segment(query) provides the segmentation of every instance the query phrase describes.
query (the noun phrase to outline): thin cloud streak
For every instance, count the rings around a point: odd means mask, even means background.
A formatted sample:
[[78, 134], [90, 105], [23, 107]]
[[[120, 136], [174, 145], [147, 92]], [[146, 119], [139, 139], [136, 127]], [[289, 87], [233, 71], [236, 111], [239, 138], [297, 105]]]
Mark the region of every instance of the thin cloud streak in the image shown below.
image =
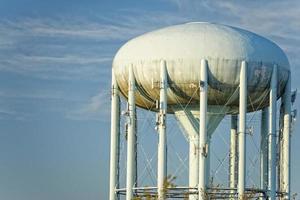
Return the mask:
[[1, 102], [0, 104], [0, 120], [11, 120], [22, 121], [31, 120], [33, 117], [33, 115], [29, 113], [20, 112], [6, 106], [1, 106]]
[[106, 117], [109, 116], [110, 106], [110, 94], [107, 92], [103, 92], [96, 94], [98, 95], [93, 96], [84, 104], [83, 104], [76, 110], [66, 113], [66, 117], [67, 119], [76, 120], [95, 120], [97, 121], [108, 122], [110, 119]]
[[[120, 19], [118, 15], [111, 18], [111, 24], [106, 24], [104, 19], [99, 18], [98, 22], [78, 18], [70, 20], [66, 17], [62, 17], [57, 19], [38, 19], [26, 18], [22, 20], [0, 20], [0, 32], [7, 43], [0, 43], [0, 51], [4, 53], [0, 57], [0, 71], [7, 71], [33, 77], [44, 79], [57, 79], [61, 80], [80, 79], [93, 80], [97, 79], [96, 74], [100, 75], [101, 68], [110, 66], [113, 58], [114, 52], [105, 53], [104, 51], [111, 48], [116, 42], [122, 44], [126, 40], [149, 30], [155, 29], [163, 23], [170, 23], [179, 20], [178, 16], [173, 18], [164, 14], [166, 18], [164, 22], [161, 19], [161, 14], [159, 17], [154, 14], [136, 19], [136, 13], [132, 13], [128, 16], [124, 16], [124, 19]], [[102, 50], [96, 45], [103, 45], [98, 43], [100, 41], [106, 41], [106, 47]], [[77, 48], [65, 47], [64, 44], [68, 44], [77, 45]], [[45, 54], [37, 54], [39, 50]], [[97, 46], [98, 54], [94, 51]], [[49, 45], [49, 41], [53, 41], [53, 43]], [[44, 43], [46, 40], [49, 47]], [[20, 51], [20, 47], [25, 50]], [[68, 51], [73, 51], [72, 55]], [[57, 52], [62, 52], [58, 56]], [[37, 49], [42, 46], [43, 49]]]

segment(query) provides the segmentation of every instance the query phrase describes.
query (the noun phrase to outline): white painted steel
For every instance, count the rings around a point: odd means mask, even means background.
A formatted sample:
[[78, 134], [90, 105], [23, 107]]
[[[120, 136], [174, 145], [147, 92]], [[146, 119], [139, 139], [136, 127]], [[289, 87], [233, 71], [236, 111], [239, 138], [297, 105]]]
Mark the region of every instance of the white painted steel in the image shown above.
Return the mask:
[[276, 198], [276, 158], [277, 160], [276, 155], [277, 150], [276, 145], [276, 115], [277, 107], [276, 103], [277, 99], [277, 67], [275, 64], [273, 68], [271, 83], [270, 84], [270, 90], [269, 99], [270, 103], [269, 112], [269, 137], [268, 144], [269, 148], [268, 161], [268, 184], [269, 196], [270, 200], [275, 200]]
[[269, 119], [268, 113], [269, 115], [269, 111], [268, 107], [267, 107], [263, 109], [261, 113], [261, 128], [260, 133], [261, 131], [260, 148], [260, 189], [267, 191], [268, 189], [268, 135], [269, 131], [268, 127]]
[[201, 61], [201, 68], [200, 89], [200, 105], [199, 136], [199, 148], [200, 146], [199, 153], [199, 182], [198, 184], [199, 200], [203, 200], [207, 199], [206, 196], [206, 173], [207, 175], [206, 166], [206, 159], [208, 154], [207, 135], [207, 89], [208, 81], [207, 83], [208, 78], [207, 73], [207, 61], [203, 59]]
[[[174, 108], [174, 113], [175, 117], [183, 131], [183, 133], [187, 141], [189, 142], [197, 138], [198, 138], [199, 132], [199, 116], [195, 116], [195, 115], [199, 115], [199, 107], [195, 108], [196, 110], [191, 109], [190, 107], [186, 107], [185, 109], [179, 108], [175, 110]], [[198, 184], [198, 180], [197, 178], [197, 182]]]
[[237, 130], [237, 119], [238, 121], [237, 115], [232, 115], [231, 117], [231, 121], [230, 140], [230, 147], [229, 172], [230, 170], [229, 179], [229, 187], [232, 189], [237, 187], [237, 172], [238, 168], [237, 163], [237, 152], [238, 154], [237, 147], [238, 147], [237, 142], [237, 135], [238, 137]]
[[282, 156], [282, 171], [283, 177], [281, 178], [283, 189], [282, 187], [282, 191], [286, 193], [285, 194], [283, 198], [285, 200], [289, 200], [290, 198], [290, 163], [291, 143], [291, 129], [290, 125], [291, 121], [291, 77], [289, 77], [287, 84], [285, 88], [284, 94], [282, 98], [284, 105], [283, 110], [284, 108], [283, 126], [282, 151], [283, 151]]
[[[179, 124], [183, 129], [185, 135], [188, 140], [189, 144], [189, 187], [194, 188], [198, 186], [199, 178], [199, 122], [200, 112], [199, 107], [200, 106], [196, 107], [189, 106], [184, 109], [180, 107], [173, 107], [173, 111], [177, 120], [178, 120]], [[207, 106], [207, 129], [208, 139], [208, 152], [210, 145], [210, 139], [213, 133], [221, 121], [224, 117], [229, 108], [225, 106]], [[208, 154], [206, 163], [207, 163], [206, 183], [208, 184], [210, 180], [210, 172], [209, 174], [210, 168], [210, 154]], [[190, 200], [194, 199], [198, 199], [198, 195], [191, 194], [189, 197]]]
[[159, 122], [158, 129], [159, 133], [158, 152], [158, 167], [157, 176], [158, 198], [159, 200], [163, 200], [165, 199], [165, 195], [164, 182], [166, 180], [167, 176], [167, 141], [166, 124], [167, 102], [167, 78], [166, 63], [165, 61], [161, 61], [160, 78], [160, 97], [159, 110], [160, 108], [159, 117]]
[[127, 164], [126, 185], [126, 200], [132, 200], [133, 196], [133, 187], [135, 186], [136, 166], [136, 162], [135, 158], [136, 152], [136, 117], [135, 94], [136, 86], [133, 69], [131, 65], [128, 69], [128, 73], [129, 80], [128, 89], [128, 106], [129, 118], [127, 136]]
[[[191, 188], [195, 188], [198, 186], [199, 174], [199, 137], [197, 133], [197, 137], [190, 138], [189, 145], [189, 187]], [[189, 196], [189, 200], [198, 200], [198, 195], [196, 194], [190, 194]]]
[[[168, 92], [168, 105], [174, 105], [191, 102], [190, 105], [198, 105], [199, 99], [199, 95], [194, 95], [195, 90], [200, 80], [200, 69], [199, 64], [201, 59], [206, 59], [208, 63], [208, 77], [209, 82], [208, 91], [208, 105], [226, 105], [230, 107], [231, 111], [236, 113], [239, 102], [238, 97], [231, 99], [228, 103], [228, 98], [232, 95], [239, 84], [239, 73], [241, 62], [246, 59], [248, 66], [248, 95], [252, 98], [252, 103], [254, 108], [260, 109], [268, 105], [268, 101], [262, 101], [263, 95], [269, 88], [268, 82], [270, 82], [272, 69], [274, 63], [278, 65], [278, 75], [279, 91], [278, 95], [281, 96], [286, 82], [288, 78], [289, 68], [289, 64], [287, 58], [281, 49], [274, 43], [262, 37], [248, 31], [228, 26], [211, 23], [189, 23], [168, 27], [144, 34], [131, 40], [121, 47], [114, 59], [113, 65], [121, 92], [127, 97], [128, 76], [127, 75], [128, 68], [132, 63], [135, 74], [135, 77], [138, 85], [137, 89], [143, 91], [136, 94], [136, 101], [137, 105], [144, 108], [150, 108], [153, 103], [151, 100], [159, 98], [159, 91], [158, 87], [152, 88], [153, 84], [159, 83], [159, 73], [160, 61], [162, 58], [167, 61], [168, 76], [171, 83], [170, 88], [173, 92]], [[248, 111], [252, 111], [252, 106], [250, 106]], [[168, 113], [173, 111], [168, 109]], [[154, 107], [152, 110], [157, 111]]]
[[239, 140], [238, 144], [239, 148], [239, 152], [238, 173], [238, 196], [239, 200], [243, 200], [244, 199], [245, 191], [245, 167], [246, 145], [245, 141], [246, 133], [246, 122], [247, 102], [247, 65], [246, 61], [242, 61], [241, 67], [240, 70], [240, 83], [239, 112]]
[[[206, 162], [206, 166], [205, 173], [206, 171], [205, 178], [205, 184], [206, 188], [210, 186], [213, 186], [213, 183], [211, 181], [211, 139], [212, 135], [210, 135], [208, 129], [207, 132], [207, 153]], [[207, 122], [208, 124], [208, 119]]]
[[117, 194], [115, 190], [117, 189], [119, 185], [118, 174], [119, 154], [119, 150], [120, 118], [120, 102], [118, 86], [115, 77], [113, 70], [112, 71], [112, 75], [111, 96], [111, 132], [110, 137], [111, 135], [110, 154], [110, 178], [109, 199], [112, 200], [117, 200]]
[[[189, 108], [185, 110], [174, 111], [176, 119], [178, 120], [179, 124], [183, 129], [187, 137], [189, 144], [189, 186], [190, 188], [194, 188], [198, 186], [199, 176], [199, 122], [197, 118], [194, 115]], [[189, 200], [196, 200], [198, 199], [198, 195], [192, 194], [190, 195], [189, 196]]]

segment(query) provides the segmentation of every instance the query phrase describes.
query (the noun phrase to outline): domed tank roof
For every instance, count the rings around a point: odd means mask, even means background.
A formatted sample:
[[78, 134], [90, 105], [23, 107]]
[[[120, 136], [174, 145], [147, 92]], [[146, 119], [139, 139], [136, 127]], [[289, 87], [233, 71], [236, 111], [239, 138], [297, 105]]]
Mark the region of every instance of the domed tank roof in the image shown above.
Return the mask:
[[153, 107], [154, 102], [159, 98], [159, 87], [156, 86], [159, 81], [159, 67], [161, 59], [166, 61], [170, 88], [168, 95], [168, 105], [187, 104], [185, 103], [196, 104], [199, 100], [199, 93], [195, 94], [200, 78], [200, 60], [205, 58], [208, 62], [209, 78], [208, 103], [211, 105], [226, 105], [234, 109], [238, 104], [238, 93], [236, 96], [236, 91], [239, 84], [239, 74], [241, 62], [244, 60], [248, 62], [248, 91], [251, 104], [249, 102], [249, 110], [255, 110], [267, 106], [268, 102], [268, 95], [265, 94], [269, 87], [272, 69], [275, 64], [278, 66], [278, 97], [281, 96], [284, 87], [289, 75], [289, 63], [287, 58], [283, 51], [274, 43], [254, 33], [241, 29], [229, 26], [211, 23], [199, 22], [183, 24], [168, 27], [144, 34], [131, 40], [121, 47], [114, 58], [113, 65], [114, 72], [122, 94], [126, 97], [128, 88], [128, 66], [133, 65], [134, 73], [136, 79], [138, 92], [136, 101], [138, 106], [146, 108]]

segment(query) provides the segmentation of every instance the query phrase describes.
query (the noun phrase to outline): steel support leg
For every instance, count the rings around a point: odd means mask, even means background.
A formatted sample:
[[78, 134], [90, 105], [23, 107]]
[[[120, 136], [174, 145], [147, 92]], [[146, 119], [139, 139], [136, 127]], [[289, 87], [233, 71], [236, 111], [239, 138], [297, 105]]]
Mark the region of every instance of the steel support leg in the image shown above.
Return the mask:
[[[237, 184], [237, 152], [238, 154], [237, 149], [237, 115], [232, 115], [231, 118], [231, 123], [230, 142], [230, 147], [229, 172], [230, 170], [229, 179], [229, 185], [230, 189], [232, 189], [236, 188]], [[234, 195], [233, 194], [232, 199], [234, 199]], [[233, 192], [234, 194], [234, 191]]]
[[166, 125], [167, 103], [167, 75], [166, 62], [162, 60], [160, 68], [160, 94], [159, 115], [159, 122], [158, 129], [159, 133], [158, 154], [158, 170], [157, 179], [158, 195], [158, 199], [160, 200], [164, 200], [166, 193], [165, 195], [166, 188], [164, 188], [165, 184], [164, 184], [167, 178], [167, 144]]
[[200, 118], [199, 123], [200, 121], [199, 130], [199, 148], [200, 146], [199, 153], [199, 179], [198, 188], [199, 196], [199, 200], [203, 200], [207, 199], [206, 192], [206, 172], [207, 174], [206, 165], [206, 160], [208, 152], [207, 137], [207, 126], [206, 122], [207, 118], [207, 90], [208, 86], [207, 79], [207, 61], [202, 59], [201, 61], [200, 88]]
[[[268, 125], [269, 119], [268, 112], [269, 112], [268, 108], [264, 108], [261, 113], [261, 131], [260, 150], [260, 189], [267, 191], [268, 187]], [[261, 198], [262, 200], [265, 198]]]
[[239, 160], [238, 164], [239, 168], [238, 177], [238, 196], [240, 200], [244, 199], [245, 195], [245, 167], [246, 147], [245, 141], [246, 123], [247, 102], [247, 63], [244, 61], [242, 61], [240, 73], [240, 85], [239, 116], [239, 144], [238, 142], [239, 148]]
[[269, 157], [268, 162], [269, 160], [268, 167], [268, 172], [269, 170], [268, 178], [268, 182], [269, 196], [270, 200], [275, 200], [276, 196], [276, 151], [277, 153], [276, 146], [276, 114], [277, 88], [277, 67], [275, 64], [273, 68], [271, 83], [270, 86], [270, 93], [269, 98], [270, 102], [269, 115]]
[[112, 200], [117, 200], [117, 194], [115, 190], [119, 185], [119, 180], [118, 173], [119, 165], [118, 167], [119, 161], [119, 138], [120, 116], [120, 104], [119, 91], [117, 83], [115, 77], [113, 69], [112, 68], [112, 73], [111, 104], [111, 134], [110, 155], [110, 180], [109, 195], [109, 199]]
[[[207, 149], [206, 166], [205, 172], [206, 174], [206, 187], [208, 187], [212, 186], [210, 173], [211, 159], [211, 153], [210, 155], [211, 149], [211, 136], [212, 136], [207, 129]], [[209, 122], [209, 120], [207, 120], [207, 125]]]
[[283, 128], [282, 149], [282, 171], [283, 176], [281, 180], [282, 182], [282, 190], [285, 194], [283, 199], [285, 200], [289, 200], [290, 198], [290, 156], [291, 142], [290, 144], [291, 138], [291, 133], [290, 129], [291, 129], [290, 125], [291, 119], [291, 76], [289, 73], [289, 78], [285, 88], [284, 94], [282, 98], [282, 101], [284, 105], [283, 110], [284, 114], [283, 119]]
[[[189, 137], [189, 187], [197, 187], [199, 178], [199, 173], [198, 175], [199, 169], [199, 135], [195, 133], [194, 137]], [[189, 196], [189, 200], [198, 200], [198, 195], [192, 194], [190, 195]]]
[[136, 116], [135, 95], [135, 90], [136, 90], [134, 74], [132, 65], [130, 65], [129, 70], [129, 81], [128, 100], [129, 122], [128, 122], [127, 143], [127, 167], [126, 188], [126, 200], [132, 200], [133, 196], [133, 187], [135, 186], [136, 166]]

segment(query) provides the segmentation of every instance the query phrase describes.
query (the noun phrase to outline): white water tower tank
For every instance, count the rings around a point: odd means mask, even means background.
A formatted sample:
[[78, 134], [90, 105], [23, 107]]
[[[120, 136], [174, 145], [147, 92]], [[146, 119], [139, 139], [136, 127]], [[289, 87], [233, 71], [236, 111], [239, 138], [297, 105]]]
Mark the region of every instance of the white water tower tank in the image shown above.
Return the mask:
[[[156, 107], [151, 106], [153, 101], [159, 97], [159, 87], [153, 88], [153, 84], [159, 82], [159, 66], [162, 59], [166, 60], [169, 83], [172, 92], [168, 93], [168, 102], [169, 108], [176, 104], [189, 102], [192, 96], [192, 102], [197, 103], [199, 100], [199, 95], [194, 95], [195, 87], [199, 84], [200, 76], [200, 60], [205, 58], [208, 62], [208, 68], [209, 72], [208, 83], [209, 87], [208, 92], [208, 105], [225, 105], [230, 107], [230, 111], [235, 111], [238, 104], [238, 95], [233, 99], [228, 100], [239, 85], [239, 75], [241, 63], [244, 59], [248, 64], [248, 93], [252, 105], [248, 104], [248, 111], [253, 111], [265, 107], [268, 103], [268, 98], [263, 104], [261, 98], [265, 97], [265, 93], [268, 89], [272, 71], [274, 64], [278, 65], [278, 97], [280, 97], [287, 80], [290, 68], [288, 60], [283, 51], [273, 42], [254, 33], [234, 27], [211, 23], [201, 22], [192, 22], [168, 27], [144, 34], [131, 40], [122, 46], [116, 55], [113, 61], [113, 65], [115, 76], [122, 93], [126, 98], [128, 87], [128, 67], [132, 64], [139, 93], [137, 95], [136, 104], [142, 108]], [[173, 112], [170, 108], [168, 112]]]

